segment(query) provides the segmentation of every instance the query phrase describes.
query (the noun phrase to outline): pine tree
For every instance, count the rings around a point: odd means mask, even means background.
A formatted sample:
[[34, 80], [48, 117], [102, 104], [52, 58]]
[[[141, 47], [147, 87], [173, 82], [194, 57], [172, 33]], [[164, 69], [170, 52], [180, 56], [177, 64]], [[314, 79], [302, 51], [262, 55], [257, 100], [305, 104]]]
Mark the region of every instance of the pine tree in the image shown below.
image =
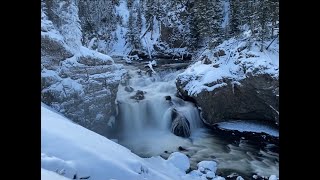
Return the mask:
[[137, 13], [137, 20], [136, 24], [139, 34], [141, 33], [142, 27], [142, 15], [140, 7], [140, 5], [139, 3], [136, 7]]
[[270, 17], [272, 25], [271, 34], [271, 38], [274, 38], [277, 34], [274, 33], [275, 28], [278, 28], [279, 14], [279, 0], [269, 0], [270, 8], [270, 13], [271, 11]]
[[207, 1], [205, 0], [194, 1], [194, 5], [191, 12], [191, 15], [190, 30], [192, 34], [192, 39], [194, 46], [193, 48], [199, 47], [205, 44], [209, 43], [209, 46], [215, 46], [216, 44], [219, 40], [222, 34], [221, 24], [222, 20], [222, 5], [220, 1], [220, 0]]
[[230, 0], [230, 15], [229, 20], [230, 18], [230, 25], [229, 23], [230, 29], [229, 35], [234, 36], [238, 35], [240, 32], [240, 4], [239, 0]]
[[268, 12], [270, 13], [268, 4], [267, 0], [260, 0], [260, 2], [258, 4], [258, 20], [260, 28], [259, 36], [259, 40], [261, 41], [260, 51], [262, 52], [263, 51], [265, 39], [267, 38], [268, 28], [267, 29], [268, 16]]

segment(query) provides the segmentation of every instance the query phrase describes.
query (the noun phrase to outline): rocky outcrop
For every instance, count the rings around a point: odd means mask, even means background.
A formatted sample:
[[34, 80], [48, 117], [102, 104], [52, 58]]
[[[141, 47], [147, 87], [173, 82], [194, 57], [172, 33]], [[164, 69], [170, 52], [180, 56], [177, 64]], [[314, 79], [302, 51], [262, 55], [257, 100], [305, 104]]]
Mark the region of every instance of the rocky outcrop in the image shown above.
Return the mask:
[[115, 121], [115, 117], [117, 113], [115, 101], [118, 87], [122, 76], [126, 73], [122, 65], [115, 64], [112, 59], [108, 56], [89, 49], [82, 46], [70, 48], [67, 42], [67, 38], [60, 32], [58, 26], [46, 17], [46, 14], [42, 12], [41, 27], [41, 101], [75, 122], [93, 131], [105, 136], [112, 132]]
[[[104, 65], [90, 66], [82, 64], [76, 64], [68, 65], [72, 60], [69, 59], [61, 62], [63, 62], [59, 72], [42, 69], [42, 90], [41, 94], [42, 102], [52, 107], [63, 114], [67, 117], [81, 125], [93, 131], [105, 136], [112, 131], [112, 127], [114, 123], [114, 118], [116, 115], [116, 106], [115, 102], [118, 86], [121, 79], [121, 75], [125, 73], [124, 69], [119, 65], [114, 64], [110, 65]], [[70, 59], [78, 59], [74, 57]]]
[[[184, 87], [189, 82], [183, 82], [178, 79], [177, 82], [177, 87], [180, 94], [184, 99], [193, 100], [201, 109], [201, 114], [203, 119], [206, 124], [211, 125], [220, 122], [237, 119], [275, 121], [273, 122], [279, 123], [279, 103], [278, 94], [279, 84], [277, 79], [267, 74], [250, 75], [238, 83], [234, 83], [231, 79], [226, 78], [221, 80], [225, 85], [210, 91], [204, 90], [195, 95], [191, 95]], [[209, 85], [212, 86], [218, 84], [218, 82]]]

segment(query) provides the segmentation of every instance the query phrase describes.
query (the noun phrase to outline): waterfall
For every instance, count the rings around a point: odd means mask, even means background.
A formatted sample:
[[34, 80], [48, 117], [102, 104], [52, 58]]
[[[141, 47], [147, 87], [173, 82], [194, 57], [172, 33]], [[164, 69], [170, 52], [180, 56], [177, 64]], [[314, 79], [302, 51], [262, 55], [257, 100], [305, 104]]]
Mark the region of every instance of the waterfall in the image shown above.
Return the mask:
[[[170, 133], [171, 126], [177, 126], [172, 124], [172, 110], [176, 111], [187, 120], [191, 131], [202, 126], [202, 123], [200, 119], [198, 110], [193, 103], [185, 101], [175, 96], [176, 90], [174, 79], [179, 72], [169, 72], [156, 74], [151, 77], [140, 73], [135, 69], [129, 70], [130, 81], [124, 85], [119, 86], [117, 101], [119, 106], [119, 117], [118, 119], [121, 123], [120, 131], [125, 135], [130, 136], [150, 130], [151, 131], [160, 131]], [[134, 98], [138, 90], [143, 93], [143, 98]], [[125, 86], [130, 86], [134, 90], [131, 92], [125, 91]], [[170, 95], [170, 101], [165, 99]]]

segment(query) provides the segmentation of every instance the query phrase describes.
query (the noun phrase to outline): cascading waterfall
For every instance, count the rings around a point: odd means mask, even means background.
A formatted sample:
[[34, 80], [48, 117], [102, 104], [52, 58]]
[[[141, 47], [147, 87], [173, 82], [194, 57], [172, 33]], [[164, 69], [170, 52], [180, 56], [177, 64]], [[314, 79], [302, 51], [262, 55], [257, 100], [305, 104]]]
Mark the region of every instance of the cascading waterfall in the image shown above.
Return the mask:
[[[154, 131], [170, 131], [172, 120], [172, 113], [174, 109], [176, 111], [187, 120], [190, 125], [190, 130], [192, 130], [202, 126], [202, 123], [200, 119], [198, 110], [192, 103], [183, 101], [181, 98], [175, 97], [176, 89], [173, 76], [174, 76], [179, 72], [169, 73], [158, 73], [152, 77], [145, 75], [139, 75], [138, 70], [130, 70], [128, 75], [132, 78], [124, 85], [119, 85], [118, 97], [117, 101], [119, 106], [120, 115], [119, 119], [121, 123], [121, 130], [123, 134], [130, 135], [145, 131], [152, 129]], [[139, 100], [133, 98], [138, 90], [143, 91], [143, 99]], [[124, 87], [130, 87], [134, 89], [132, 92], [127, 92]], [[170, 101], [165, 99], [170, 96]], [[181, 124], [187, 123], [185, 121]]]

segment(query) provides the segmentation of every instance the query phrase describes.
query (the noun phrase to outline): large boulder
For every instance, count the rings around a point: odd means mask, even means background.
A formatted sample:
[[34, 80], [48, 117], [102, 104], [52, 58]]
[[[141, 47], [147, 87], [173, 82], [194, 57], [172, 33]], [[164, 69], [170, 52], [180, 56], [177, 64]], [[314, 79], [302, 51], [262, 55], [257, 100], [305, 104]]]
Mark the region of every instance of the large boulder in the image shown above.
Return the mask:
[[222, 82], [226, 84], [211, 91], [204, 90], [197, 94], [192, 95], [184, 88], [189, 81], [182, 81], [179, 78], [176, 82], [177, 87], [180, 94], [184, 99], [188, 99], [194, 101], [201, 109], [201, 113], [203, 120], [206, 124], [211, 125], [220, 122], [237, 119], [270, 121], [279, 123], [279, 105], [278, 92], [279, 86], [278, 79], [273, 77], [268, 74], [259, 74], [255, 75], [247, 76], [247, 78], [241, 80], [237, 83], [234, 83], [231, 79], [225, 78], [209, 85], [212, 86]]

